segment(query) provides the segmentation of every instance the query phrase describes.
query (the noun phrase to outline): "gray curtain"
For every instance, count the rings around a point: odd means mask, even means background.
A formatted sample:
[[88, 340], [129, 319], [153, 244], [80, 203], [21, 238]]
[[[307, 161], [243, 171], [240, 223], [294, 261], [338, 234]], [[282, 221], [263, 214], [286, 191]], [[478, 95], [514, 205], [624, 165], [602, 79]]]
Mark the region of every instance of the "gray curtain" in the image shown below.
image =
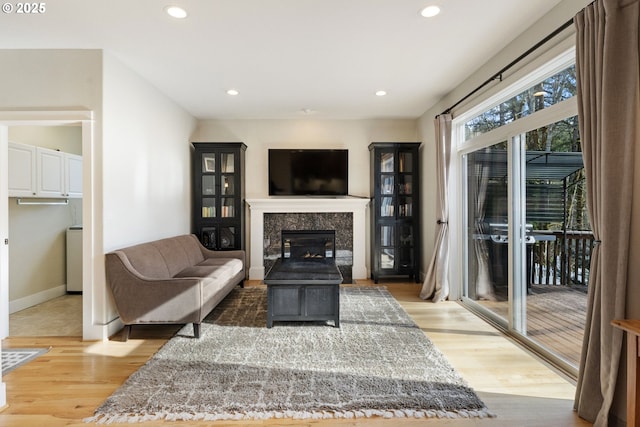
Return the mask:
[[597, 0], [575, 16], [574, 20], [577, 32], [576, 61], [579, 123], [587, 182], [589, 215], [597, 245], [591, 256], [587, 318], [580, 368], [576, 392], [575, 407], [579, 416], [593, 422], [595, 426], [607, 426], [617, 379], [622, 343], [622, 332], [611, 327], [611, 320], [625, 317], [628, 259], [634, 167], [634, 148], [639, 143], [638, 118], [640, 113], [639, 78], [640, 71], [638, 38], [639, 0]]
[[[482, 236], [488, 236], [490, 233], [485, 222], [486, 210], [485, 205], [487, 198], [487, 194], [491, 163], [486, 163], [474, 158], [472, 166], [473, 167], [472, 182], [472, 198], [468, 204], [474, 205], [474, 223], [473, 228], [476, 236], [473, 240], [473, 247], [476, 258], [476, 264], [475, 285], [470, 292], [475, 292], [474, 299], [481, 300], [495, 300], [495, 297], [490, 272], [490, 265], [488, 240]], [[492, 157], [491, 148], [484, 148], [484, 153], [488, 154], [487, 158]]]
[[450, 288], [448, 275], [449, 255], [448, 198], [448, 186], [451, 150], [451, 122], [452, 118], [450, 114], [441, 114], [435, 118], [436, 144], [436, 156], [437, 186], [438, 196], [436, 202], [439, 218], [437, 222], [437, 233], [434, 251], [420, 294], [421, 299], [430, 299], [434, 302], [443, 301], [449, 296]]

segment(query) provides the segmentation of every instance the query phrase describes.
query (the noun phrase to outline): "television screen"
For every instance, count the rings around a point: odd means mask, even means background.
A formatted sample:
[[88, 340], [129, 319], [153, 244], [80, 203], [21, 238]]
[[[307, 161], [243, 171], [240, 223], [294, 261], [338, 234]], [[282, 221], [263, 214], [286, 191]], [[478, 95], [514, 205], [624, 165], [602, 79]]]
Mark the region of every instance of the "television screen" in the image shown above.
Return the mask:
[[269, 195], [311, 195], [340, 196], [348, 194], [348, 149], [269, 149], [268, 156]]

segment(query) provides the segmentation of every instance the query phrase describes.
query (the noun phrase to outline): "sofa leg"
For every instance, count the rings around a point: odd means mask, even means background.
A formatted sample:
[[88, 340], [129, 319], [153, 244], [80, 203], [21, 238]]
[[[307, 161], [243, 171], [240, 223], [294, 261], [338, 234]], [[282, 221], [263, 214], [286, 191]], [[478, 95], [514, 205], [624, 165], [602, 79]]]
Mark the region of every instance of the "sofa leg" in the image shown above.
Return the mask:
[[243, 288], [245, 287], [244, 280], [240, 282], [240, 287]]
[[200, 323], [193, 323], [194, 337], [196, 338], [200, 338]]
[[121, 338], [123, 342], [127, 342], [129, 337], [132, 325], [125, 325], [123, 329], [122, 336]]

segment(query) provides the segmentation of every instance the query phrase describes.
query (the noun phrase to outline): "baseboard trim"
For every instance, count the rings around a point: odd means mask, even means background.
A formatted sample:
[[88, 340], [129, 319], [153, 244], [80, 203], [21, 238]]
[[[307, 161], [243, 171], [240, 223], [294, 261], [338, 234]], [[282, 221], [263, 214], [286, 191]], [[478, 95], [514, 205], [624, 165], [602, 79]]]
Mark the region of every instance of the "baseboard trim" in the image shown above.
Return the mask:
[[66, 285], [61, 285], [44, 291], [11, 301], [9, 301], [9, 314], [11, 314], [42, 303], [54, 298], [61, 296], [66, 294]]

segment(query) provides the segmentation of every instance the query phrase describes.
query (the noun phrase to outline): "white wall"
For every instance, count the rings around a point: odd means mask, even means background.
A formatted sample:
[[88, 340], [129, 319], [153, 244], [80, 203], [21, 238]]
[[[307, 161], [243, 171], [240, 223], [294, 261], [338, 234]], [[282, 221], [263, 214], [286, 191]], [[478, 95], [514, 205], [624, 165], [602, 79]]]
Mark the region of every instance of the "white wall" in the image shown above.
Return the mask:
[[[83, 130], [83, 156], [92, 151], [91, 143], [97, 147], [101, 146], [102, 79], [102, 53], [98, 50], [19, 50], [0, 50], [0, 109], [7, 111], [23, 110], [32, 111], [59, 111], [82, 110], [92, 112], [95, 122], [92, 126], [93, 137], [86, 139]], [[97, 191], [95, 195], [85, 187], [83, 203], [83, 211], [92, 211], [85, 207], [100, 197], [101, 192]], [[83, 176], [85, 183], [92, 172], [92, 168], [85, 161]], [[93, 270], [88, 268], [89, 283], [93, 283]], [[90, 255], [96, 249], [85, 247]], [[94, 304], [90, 295], [88, 303]], [[88, 113], [77, 116], [87, 117]], [[91, 320], [91, 310], [87, 314]], [[44, 116], [54, 117], [53, 113]], [[93, 186], [93, 181], [87, 185]], [[6, 321], [2, 317], [0, 322]], [[88, 259], [93, 263], [93, 258]]]
[[9, 140], [13, 142], [52, 149], [74, 154], [82, 155], [82, 134], [80, 125], [63, 125], [58, 126], [11, 126], [9, 130]]
[[96, 267], [97, 271], [94, 286], [97, 300], [105, 303], [96, 307], [95, 323], [108, 323], [117, 316], [104, 280], [104, 253], [114, 249], [138, 243], [191, 232], [191, 203], [190, 138], [196, 126], [195, 119], [145, 80], [128, 68], [112, 55], [105, 53], [103, 60], [104, 64], [103, 145], [100, 153], [95, 154], [102, 159], [100, 171], [103, 195], [103, 210], [96, 215], [96, 224], [102, 224], [102, 253], [97, 254]]
[[[201, 120], [191, 141], [198, 142], [243, 142], [247, 145], [245, 178], [247, 198], [259, 198], [268, 197], [268, 167], [267, 163], [268, 149], [273, 148], [337, 148], [349, 150], [349, 195], [369, 197], [369, 143], [374, 142], [418, 142], [416, 120], [410, 119], [382, 120], [302, 120]], [[369, 248], [369, 227], [367, 223], [366, 260], [368, 268], [370, 259]], [[249, 225], [250, 217], [247, 222], [246, 237], [247, 246], [251, 240]], [[423, 206], [428, 205], [429, 201], [423, 201]]]
[[0, 50], [0, 108], [5, 110], [30, 109], [85, 109], [100, 113], [101, 109], [101, 54], [99, 50]]
[[201, 120], [192, 140], [196, 142], [243, 142], [247, 145], [246, 156], [246, 186], [247, 198], [268, 197], [267, 168], [267, 156], [269, 148], [340, 148], [349, 150], [349, 194], [359, 196], [369, 196], [369, 156], [368, 145], [372, 142], [414, 142], [418, 140], [415, 119], [396, 120], [304, 120]]
[[191, 227], [191, 204], [190, 139], [196, 125], [195, 119], [140, 76], [134, 73], [113, 56], [105, 53], [104, 64], [103, 163], [104, 214], [103, 223], [105, 251], [132, 244], [189, 232]]

